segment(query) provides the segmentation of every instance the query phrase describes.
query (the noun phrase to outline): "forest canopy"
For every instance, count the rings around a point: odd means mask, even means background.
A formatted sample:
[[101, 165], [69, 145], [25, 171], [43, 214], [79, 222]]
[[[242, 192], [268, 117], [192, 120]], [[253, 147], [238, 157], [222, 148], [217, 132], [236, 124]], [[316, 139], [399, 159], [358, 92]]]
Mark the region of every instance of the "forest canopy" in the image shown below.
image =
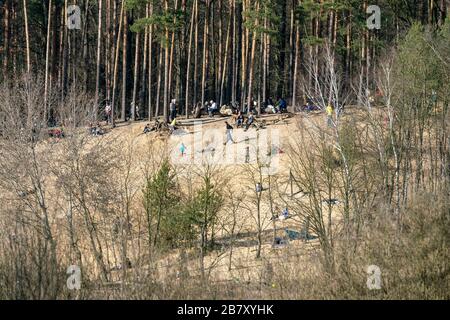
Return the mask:
[[[213, 100], [220, 106], [233, 103], [243, 106], [251, 100], [261, 105], [269, 98], [283, 97], [293, 106], [305, 104], [308, 98], [307, 87], [314, 86], [311, 69], [321, 77], [326, 77], [325, 65], [321, 59], [326, 53], [325, 47], [329, 47], [339, 72], [342, 76], [342, 90], [354, 101], [354, 88], [361, 82], [370, 90], [376, 90], [376, 72], [379, 60], [389, 54], [390, 47], [398, 45], [412, 25], [419, 23], [437, 31], [443, 26], [449, 5], [445, 0], [421, 1], [382, 0], [374, 2], [350, 0], [283, 0], [279, 1], [257, 0], [130, 0], [122, 1], [4, 0], [1, 4], [2, 31], [0, 35], [0, 53], [3, 81], [19, 77], [28, 72], [42, 77], [45, 83], [44, 119], [54, 123], [55, 95], [62, 99], [74, 88], [92, 95], [95, 115], [103, 114], [106, 104], [112, 104], [115, 119], [123, 120], [163, 115], [167, 121], [170, 100], [176, 99], [182, 114], [188, 116], [197, 104]], [[380, 29], [369, 29], [366, 22], [373, 13], [366, 8], [374, 4], [380, 8]]]

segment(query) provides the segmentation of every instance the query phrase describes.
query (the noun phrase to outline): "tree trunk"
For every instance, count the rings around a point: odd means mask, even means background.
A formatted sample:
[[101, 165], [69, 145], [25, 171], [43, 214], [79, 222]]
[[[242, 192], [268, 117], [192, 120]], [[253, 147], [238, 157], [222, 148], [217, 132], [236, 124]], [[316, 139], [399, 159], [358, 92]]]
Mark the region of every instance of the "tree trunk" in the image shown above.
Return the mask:
[[[173, 63], [174, 48], [175, 38], [175, 32], [172, 32], [171, 38], [170, 53], [169, 65], [168, 82], [168, 95], [169, 99], [172, 99], [173, 95], [172, 90], [172, 83]], [[178, 0], [175, 0], [175, 10], [177, 10]], [[174, 18], [173, 22], [174, 26], [176, 22], [176, 18]]]
[[[59, 57], [58, 64], [58, 80], [57, 80], [59, 92], [61, 93], [63, 90], [63, 84], [62, 80], [63, 74], [62, 74], [64, 58], [65, 38], [65, 28], [66, 30], [65, 22], [66, 10], [64, 4], [60, 15], [60, 20], [59, 41]], [[60, 94], [61, 99], [62, 95]]]
[[158, 74], [157, 85], [156, 104], [155, 118], [159, 116], [160, 96], [161, 85], [162, 71], [163, 56], [162, 51], [163, 50], [162, 45], [160, 45], [159, 52]]
[[[250, 112], [252, 99], [253, 79], [254, 60], [256, 48], [256, 43], [257, 35], [256, 30], [258, 26], [258, 18], [256, 18], [254, 29], [252, 37], [250, 65], [249, 76], [248, 94], [247, 101], [247, 109], [248, 113]], [[256, 11], [260, 10], [259, 9], [259, 3], [257, 3], [256, 7]]]
[[68, 32], [68, 29], [66, 25], [68, 0], [65, 0], [64, 4], [63, 17], [64, 22], [63, 25], [64, 30], [63, 35], [63, 48], [62, 52], [61, 81], [60, 88], [61, 86], [61, 91], [60, 98], [61, 96], [61, 101], [63, 101], [67, 86], [67, 82], [68, 58], [70, 47]]
[[248, 35], [249, 35], [247, 27], [242, 27], [243, 26], [245, 25], [244, 14], [246, 11], [246, 1], [244, 0], [242, 3], [241, 26], [241, 29], [245, 28], [245, 32], [244, 33], [242, 29], [241, 31], [241, 87], [240, 98], [241, 109], [242, 111], [244, 107], [245, 95], [245, 88], [247, 65], [247, 47]]
[[127, 31], [128, 22], [128, 18], [126, 10], [124, 11], [123, 20], [123, 36], [122, 59], [122, 94], [121, 109], [122, 107], [121, 114], [121, 119], [122, 121], [126, 121], [126, 105], [127, 83], [127, 54], [128, 40], [127, 36], [128, 30]]
[[114, 67], [113, 83], [112, 94], [112, 99], [111, 108], [112, 108], [111, 115], [111, 119], [112, 125], [114, 128], [115, 124], [115, 103], [116, 91], [116, 87], [118, 68], [119, 55], [120, 45], [120, 36], [122, 28], [124, 12], [124, 2], [122, 2], [120, 17], [119, 22], [119, 28], [117, 36], [117, 40], [115, 52]]
[[[148, 40], [149, 28], [147, 25], [145, 28], [144, 34], [143, 55], [142, 71], [141, 80], [141, 87], [138, 100], [139, 100], [139, 104], [142, 108], [142, 115], [144, 118], [144, 111], [143, 107], [145, 104], [146, 81], [147, 64], [148, 53]], [[146, 8], [146, 13], [145, 17], [149, 19], [149, 6], [147, 3]]]
[[351, 68], [352, 70], [351, 61], [351, 52], [352, 38], [351, 17], [351, 11], [349, 11], [346, 23], [346, 57], [345, 62], [346, 60], [345, 67], [345, 79], [346, 81], [344, 83], [348, 84], [351, 78]]
[[3, 61], [4, 73], [3, 77], [7, 78], [8, 70], [9, 57], [10, 43], [10, 0], [5, 0], [4, 7], [4, 20], [3, 47]]
[[105, 47], [105, 83], [106, 95], [106, 99], [109, 103], [111, 97], [110, 94], [111, 78], [110, 80], [111, 74], [111, 60], [110, 56], [111, 44], [111, 39], [110, 37], [111, 33], [110, 4], [110, 0], [106, 0], [106, 17], [105, 36], [106, 40]]
[[[446, 0], [440, 0], [439, 10], [438, 17], [438, 23], [440, 26], [443, 25], [446, 18], [446, 13], [447, 9]], [[450, 4], [448, 1], [448, 6], [450, 6]]]
[[[267, 54], [268, 38], [268, 34], [264, 33], [263, 36], [263, 62], [262, 83], [262, 100], [264, 104], [267, 100]], [[267, 30], [268, 26], [267, 16], [265, 14], [264, 23], [264, 29]], [[267, 7], [264, 9], [267, 10]]]
[[192, 9], [190, 27], [189, 38], [187, 64], [186, 78], [185, 95], [185, 115], [187, 120], [189, 117], [189, 98], [190, 76], [191, 54], [192, 39], [193, 37], [193, 31], [195, 15], [195, 10], [197, 3], [198, 0], [194, 0]]
[[140, 33], [136, 33], [135, 38], [136, 36], [135, 47], [135, 54], [134, 71], [133, 92], [132, 96], [131, 115], [131, 120], [134, 121], [136, 120], [136, 100], [139, 75], [139, 59]]
[[[148, 113], [149, 121], [153, 120], [152, 119], [152, 114], [153, 110], [152, 105], [152, 89], [153, 91], [152, 82], [152, 76], [153, 68], [152, 70], [153, 62], [153, 25], [150, 25], [149, 34], [148, 46], [149, 46], [148, 68]], [[153, 14], [153, 5], [154, 4], [150, 3], [149, 14], [151, 17]]]
[[29, 75], [31, 71], [30, 52], [29, 36], [28, 27], [28, 19], [27, 8], [27, 4], [26, 0], [23, 0], [24, 20], [25, 26], [25, 30], [26, 50], [26, 55], [27, 71], [28, 75]]
[[237, 34], [236, 30], [237, 26], [236, 13], [236, 0], [232, 0], [232, 4], [233, 24], [233, 42], [232, 63], [232, 77], [231, 92], [231, 96], [232, 104], [236, 103], [237, 99], [237, 95], [236, 91], [237, 85], [237, 72], [238, 68], [237, 61], [237, 42], [236, 44], [237, 38]]
[[[169, 122], [168, 103], [169, 105], [168, 96], [169, 92], [168, 91], [168, 85], [169, 63], [169, 44], [165, 43], [165, 48], [164, 73], [164, 87], [163, 108], [163, 112], [164, 120], [167, 124]], [[169, 40], [169, 30], [167, 26], [165, 28], [165, 37], [167, 43]], [[168, 4], [168, 0], [164, 0], [165, 6], [165, 13], [167, 14], [169, 9]]]
[[96, 85], [94, 103], [94, 117], [95, 121], [97, 120], [99, 107], [98, 109], [98, 105], [99, 96], [100, 80], [100, 74], [101, 52], [101, 48], [102, 26], [102, 0], [98, 0], [98, 27], [97, 48], [97, 58], [96, 79]]
[[294, 57], [293, 53], [294, 49], [294, 9], [293, 0], [290, 1], [291, 4], [290, 13], [290, 23], [289, 42], [288, 46], [289, 54], [289, 62], [287, 66], [289, 68], [286, 71], [285, 75], [289, 75], [284, 78], [289, 82], [287, 83], [286, 83], [284, 87], [286, 91], [286, 96], [290, 96], [291, 92], [290, 92], [293, 87], [292, 82], [293, 84], [293, 71]]
[[209, 7], [210, 1], [208, 0], [206, 1], [205, 20], [204, 24], [203, 45], [203, 52], [202, 73], [201, 94], [201, 100], [203, 106], [205, 103], [205, 96], [206, 82], [208, 63], [208, 37], [209, 17], [210, 5]]
[[292, 97], [292, 106], [295, 110], [297, 103], [296, 97], [297, 99], [297, 84], [298, 78], [297, 80], [300, 49], [300, 30], [299, 25], [297, 22], [295, 34], [296, 32], [295, 39], [295, 56], [294, 65], [293, 76]]
[[[218, 29], [219, 37], [218, 35], [219, 40], [218, 47], [218, 54], [217, 71], [215, 80], [216, 84], [215, 90], [216, 96], [215, 102], [216, 101], [220, 100], [219, 107], [219, 109], [222, 105], [222, 95], [221, 91], [222, 81], [222, 68], [224, 68], [224, 65], [222, 65], [222, 58], [223, 46], [222, 42], [223, 34], [222, 36], [223, 23], [223, 19], [222, 14], [223, 16], [222, 5], [222, 1], [219, 1], [218, 5], [219, 17], [218, 16], [219, 22]], [[212, 25], [214, 25], [214, 18], [213, 21]], [[214, 38], [214, 33], [213, 36]], [[228, 35], [228, 31], [227, 32]]]
[[[229, 49], [230, 33], [232, 21], [231, 20], [231, 13], [230, 16], [227, 30], [225, 48], [224, 60], [222, 73], [220, 77], [221, 81], [220, 82], [220, 102], [219, 107], [223, 105], [224, 95], [224, 85], [226, 77], [227, 68], [228, 62]], [[219, 60], [221, 60], [221, 56], [219, 54]]]
[[45, 64], [44, 97], [44, 120], [47, 125], [48, 115], [48, 98], [49, 76], [49, 66], [50, 44], [51, 23], [51, 19], [52, 0], [49, 0], [48, 9], [47, 33], [46, 48], [46, 60]]

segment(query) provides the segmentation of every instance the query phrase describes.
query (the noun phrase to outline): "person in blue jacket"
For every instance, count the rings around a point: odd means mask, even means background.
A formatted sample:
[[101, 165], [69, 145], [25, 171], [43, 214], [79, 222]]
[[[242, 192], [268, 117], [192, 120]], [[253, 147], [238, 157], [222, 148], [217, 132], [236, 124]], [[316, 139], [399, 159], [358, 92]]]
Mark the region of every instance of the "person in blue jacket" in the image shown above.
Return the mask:
[[277, 104], [277, 108], [280, 113], [283, 113], [287, 111], [287, 102], [282, 98], [277, 99], [279, 100]]

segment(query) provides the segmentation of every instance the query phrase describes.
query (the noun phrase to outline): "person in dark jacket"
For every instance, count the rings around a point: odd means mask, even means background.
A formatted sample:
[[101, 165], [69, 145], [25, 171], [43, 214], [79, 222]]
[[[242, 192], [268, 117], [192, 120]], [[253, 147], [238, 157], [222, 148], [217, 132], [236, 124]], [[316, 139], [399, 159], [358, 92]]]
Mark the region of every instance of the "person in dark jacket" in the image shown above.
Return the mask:
[[170, 121], [172, 121], [176, 118], [177, 114], [176, 103], [176, 99], [172, 99], [172, 100], [169, 106], [170, 114]]
[[287, 112], [287, 102], [282, 98], [280, 98], [278, 102], [277, 107], [280, 113], [284, 113]]
[[225, 120], [226, 128], [226, 142], [223, 144], [225, 145], [230, 141], [234, 143], [237, 143], [233, 140], [232, 133], [233, 127], [226, 121]]

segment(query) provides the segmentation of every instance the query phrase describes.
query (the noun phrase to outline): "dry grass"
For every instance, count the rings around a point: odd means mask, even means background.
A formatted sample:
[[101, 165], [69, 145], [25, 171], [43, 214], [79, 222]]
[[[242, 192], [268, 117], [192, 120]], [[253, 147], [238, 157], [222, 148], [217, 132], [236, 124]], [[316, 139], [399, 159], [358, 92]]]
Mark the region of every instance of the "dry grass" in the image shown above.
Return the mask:
[[[133, 265], [124, 275], [121, 269], [111, 272], [109, 282], [101, 284], [85, 231], [79, 229], [77, 237], [77, 245], [81, 251], [85, 276], [82, 291], [75, 293], [62, 289], [59, 298], [77, 298], [198, 299], [261, 299], [408, 298], [449, 299], [448, 224], [448, 198], [428, 195], [402, 209], [409, 217], [398, 231], [391, 218], [376, 208], [365, 214], [372, 217], [363, 227], [362, 237], [351, 241], [358, 241], [356, 246], [344, 237], [337, 236], [334, 252], [335, 267], [333, 272], [324, 268], [323, 253], [319, 239], [304, 242], [300, 240], [291, 241], [285, 249], [272, 249], [271, 244], [273, 237], [270, 203], [265, 194], [261, 205], [263, 242], [261, 258], [255, 258], [256, 246], [256, 212], [252, 204], [254, 196], [254, 183], [245, 173], [251, 169], [250, 165], [216, 166], [217, 183], [223, 183], [223, 190], [240, 196], [250, 204], [238, 210], [236, 234], [230, 235], [230, 207], [226, 205], [219, 215], [219, 225], [216, 237], [217, 247], [205, 257], [206, 279], [201, 276], [198, 261], [198, 250], [194, 248], [155, 251], [150, 259], [148, 255], [144, 216], [142, 210], [142, 189], [148, 176], [155, 172], [165, 156], [181, 142], [185, 143], [189, 155], [193, 148], [192, 134], [167, 140], [167, 136], [156, 133], [145, 135], [141, 134], [143, 123], [137, 123], [119, 127], [102, 137], [88, 137], [80, 154], [88, 155], [97, 149], [108, 152], [107, 157], [115, 157], [117, 167], [108, 180], [119, 188], [126, 188], [126, 194], [117, 193], [117, 205], [107, 210], [112, 216], [94, 212], [106, 262], [109, 269], [119, 266], [121, 262], [119, 238], [114, 238], [111, 233], [114, 215], [120, 215], [125, 197], [129, 197], [127, 211], [132, 228], [126, 240], [127, 254]], [[306, 118], [295, 117], [280, 125], [272, 126], [265, 130], [279, 129], [282, 153], [278, 155], [279, 169], [274, 178], [276, 182], [272, 201], [281, 209], [289, 194], [289, 170], [292, 164], [289, 152], [292, 139], [298, 143], [302, 129], [326, 128], [323, 114], [311, 114]], [[68, 237], [66, 216], [62, 213], [67, 207], [67, 199], [62, 195], [59, 183], [50, 169], [46, 178], [46, 196], [51, 226], [58, 244], [61, 265], [72, 264], [74, 254]], [[183, 193], [187, 194], [199, 186], [198, 165], [174, 165]], [[73, 141], [70, 137], [59, 141], [48, 141], [38, 146], [38, 151], [63, 160]], [[366, 286], [367, 275], [365, 269], [370, 264], [379, 265], [383, 273], [383, 289], [378, 291], [368, 290]], [[277, 223], [277, 235], [282, 235], [284, 227], [299, 231], [303, 224], [302, 213], [293, 208], [294, 218]], [[12, 212], [20, 201], [12, 190], [2, 190], [1, 202]], [[341, 224], [342, 206], [332, 208], [332, 219], [337, 229]], [[224, 130], [222, 121], [205, 125], [204, 128]], [[230, 258], [230, 236], [234, 239], [232, 256]], [[299, 142], [307, 149], [310, 142], [304, 140]], [[361, 116], [356, 110], [353, 119]], [[243, 134], [240, 129], [235, 131], [235, 135]], [[192, 133], [193, 128], [185, 128]], [[76, 224], [83, 225], [79, 219]]]

